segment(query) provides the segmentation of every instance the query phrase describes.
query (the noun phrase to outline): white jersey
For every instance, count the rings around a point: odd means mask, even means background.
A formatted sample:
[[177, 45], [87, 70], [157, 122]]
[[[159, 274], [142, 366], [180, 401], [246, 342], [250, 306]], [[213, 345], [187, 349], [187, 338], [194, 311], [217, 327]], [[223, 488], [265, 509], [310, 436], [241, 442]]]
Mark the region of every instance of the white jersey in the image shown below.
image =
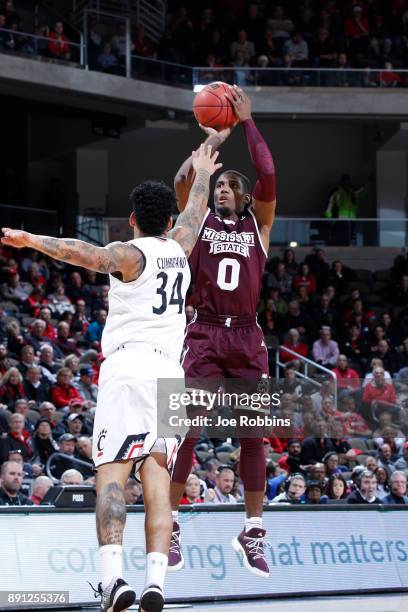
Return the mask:
[[165, 352], [172, 358], [180, 360], [186, 323], [185, 312], [185, 298], [190, 282], [190, 271], [187, 259], [180, 245], [175, 240], [159, 237], [145, 237], [128, 241], [143, 253], [145, 258], [145, 267], [138, 279], [128, 282], [123, 282], [110, 274], [109, 312], [102, 337], [102, 352], [106, 357], [127, 343], [147, 343]]

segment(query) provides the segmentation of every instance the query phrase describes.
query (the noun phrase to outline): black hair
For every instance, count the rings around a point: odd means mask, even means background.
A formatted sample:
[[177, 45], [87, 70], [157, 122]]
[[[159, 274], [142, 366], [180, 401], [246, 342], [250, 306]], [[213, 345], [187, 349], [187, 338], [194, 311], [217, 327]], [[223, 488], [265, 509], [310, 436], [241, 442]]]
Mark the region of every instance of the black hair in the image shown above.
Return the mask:
[[250, 194], [250, 196], [252, 192], [252, 188], [251, 183], [248, 177], [238, 171], [234, 170], [226, 170], [221, 172], [220, 176], [222, 175], [229, 174], [233, 174], [237, 176], [240, 180], [241, 181], [244, 188], [244, 192]]
[[141, 183], [133, 189], [130, 195], [130, 201], [138, 226], [142, 233], [148, 236], [160, 236], [165, 230], [173, 211], [176, 210], [176, 199], [174, 191], [163, 182], [147, 180]]
[[341, 473], [336, 473], [338, 474], [332, 474], [329, 478], [328, 482], [326, 486], [326, 493], [330, 499], [334, 499], [333, 486], [335, 481], [338, 480], [344, 483], [344, 489], [340, 499], [344, 499], [348, 496], [347, 487], [347, 483], [344, 477]]

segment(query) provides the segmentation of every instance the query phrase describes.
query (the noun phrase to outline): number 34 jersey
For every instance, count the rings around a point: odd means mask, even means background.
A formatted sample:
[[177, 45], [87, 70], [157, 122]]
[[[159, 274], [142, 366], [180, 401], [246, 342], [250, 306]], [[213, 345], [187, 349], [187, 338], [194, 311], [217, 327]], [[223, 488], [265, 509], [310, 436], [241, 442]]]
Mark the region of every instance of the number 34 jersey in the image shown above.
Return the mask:
[[261, 241], [256, 220], [251, 210], [236, 221], [221, 218], [209, 210], [201, 228], [200, 234], [189, 260], [192, 273], [193, 284], [192, 305], [199, 311], [205, 311], [212, 314], [233, 316], [256, 315], [265, 264], [267, 255]]
[[186, 321], [185, 316], [185, 299], [191, 276], [186, 256], [180, 245], [175, 240], [159, 237], [146, 237], [128, 241], [143, 253], [145, 258], [145, 267], [138, 279], [130, 282], [123, 282], [110, 274], [109, 311], [102, 337], [102, 350], [105, 357], [127, 343], [134, 342], [144, 342], [162, 350], [174, 359], [179, 360], [182, 349]]

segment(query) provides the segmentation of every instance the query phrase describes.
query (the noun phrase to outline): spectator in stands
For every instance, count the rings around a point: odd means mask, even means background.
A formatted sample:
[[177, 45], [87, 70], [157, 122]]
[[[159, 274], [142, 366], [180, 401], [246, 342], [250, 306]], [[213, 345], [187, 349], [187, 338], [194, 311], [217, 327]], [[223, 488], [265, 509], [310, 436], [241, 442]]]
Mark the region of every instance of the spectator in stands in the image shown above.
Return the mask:
[[64, 60], [69, 60], [71, 56], [69, 41], [67, 37], [64, 33], [64, 25], [62, 21], [56, 21], [54, 26], [54, 30], [49, 34], [50, 41], [48, 45], [48, 52], [50, 56], [55, 59]]
[[22, 466], [18, 463], [10, 461], [6, 461], [1, 467], [0, 476], [1, 476], [0, 499], [0, 506], [12, 506], [33, 505], [33, 502], [20, 492], [22, 486], [23, 474]]
[[332, 368], [336, 365], [339, 354], [339, 350], [338, 343], [331, 338], [331, 330], [328, 326], [323, 326], [320, 331], [320, 339], [314, 342], [312, 352], [314, 361], [326, 367]]
[[371, 412], [385, 409], [399, 412], [399, 408], [397, 405], [397, 398], [395, 390], [392, 384], [386, 382], [384, 369], [380, 367], [376, 367], [373, 372], [373, 381], [367, 383], [364, 387], [362, 401], [364, 403], [370, 408]]
[[285, 342], [284, 342], [280, 351], [280, 360], [284, 363], [290, 362], [296, 359], [296, 357], [286, 351], [285, 352], [285, 347], [297, 353], [303, 357], [308, 357], [308, 346], [300, 341], [300, 335], [297, 329], [293, 328], [288, 331]]
[[235, 67], [234, 74], [234, 83], [240, 87], [244, 87], [248, 84], [250, 77], [249, 72], [246, 70], [249, 68], [249, 64], [245, 60], [243, 51], [238, 50], [231, 65]]
[[390, 493], [383, 499], [383, 503], [388, 504], [408, 504], [407, 487], [407, 475], [405, 472], [397, 470], [392, 473], [390, 479]]
[[83, 418], [82, 414], [76, 413], [72, 413], [67, 416], [66, 423], [67, 432], [71, 434], [76, 438], [81, 434], [88, 433], [84, 431]]
[[377, 496], [377, 476], [368, 470], [363, 470], [359, 478], [358, 488], [347, 497], [347, 504], [380, 504], [381, 500]]
[[15, 401], [18, 399], [26, 399], [27, 395], [23, 383], [23, 377], [17, 368], [11, 367], [3, 377], [2, 384], [0, 388], [0, 402], [7, 405], [9, 409], [13, 410]]
[[360, 389], [360, 379], [358, 373], [353, 369], [349, 367], [348, 360], [345, 354], [340, 354], [337, 360], [337, 367], [333, 368], [333, 372], [336, 376], [338, 383], [337, 382], [340, 393], [339, 396], [343, 396], [347, 394], [353, 393]]
[[235, 475], [233, 469], [228, 466], [221, 466], [218, 470], [216, 478], [216, 485], [213, 490], [212, 488], [206, 490], [204, 499], [205, 503], [222, 504], [236, 504], [237, 502], [236, 498], [231, 493], [234, 487], [235, 479]]
[[20, 357], [20, 364], [17, 366], [20, 372], [24, 377], [29, 367], [36, 366], [37, 360], [35, 354], [34, 349], [31, 345], [25, 345], [22, 349]]
[[334, 218], [336, 217], [346, 219], [355, 219], [357, 216], [359, 201], [366, 190], [363, 187], [359, 189], [353, 187], [350, 175], [346, 174], [341, 177], [339, 187], [331, 194], [325, 214], [325, 218]]
[[0, 344], [0, 381], [4, 375], [11, 367], [15, 367], [18, 365], [18, 361], [14, 359], [10, 358], [5, 344]]
[[303, 475], [296, 473], [290, 476], [289, 476], [285, 483], [285, 491], [279, 494], [272, 500], [271, 504], [280, 503], [301, 504], [306, 490], [306, 481]]
[[285, 266], [285, 272], [291, 276], [295, 277], [299, 269], [299, 265], [296, 261], [295, 253], [293, 249], [289, 248], [290, 249], [285, 249], [282, 260]]
[[299, 302], [295, 300], [293, 300], [288, 303], [288, 311], [284, 317], [282, 317], [282, 326], [285, 331], [292, 328], [298, 329], [297, 330], [301, 336], [305, 334], [308, 329], [310, 329], [311, 319], [305, 312], [301, 312]]
[[332, 500], [337, 500], [344, 499], [348, 496], [347, 489], [347, 485], [343, 475], [340, 473], [330, 475], [327, 485], [326, 489], [328, 498]]
[[343, 425], [343, 434], [348, 437], [371, 436], [371, 429], [365, 419], [356, 410], [356, 403], [353, 395], [346, 395], [341, 397], [339, 403], [339, 408], [341, 415], [340, 419]]
[[0, 12], [0, 51], [6, 48], [5, 42], [7, 39], [7, 33], [1, 30], [6, 29], [6, 15], [2, 12]]
[[377, 479], [377, 497], [382, 500], [388, 495], [389, 491], [389, 473], [385, 467], [381, 466], [377, 466], [375, 470], [375, 474]]
[[74, 469], [67, 469], [61, 476], [60, 481], [61, 485], [82, 485], [84, 480], [83, 475], [78, 470]]
[[349, 359], [349, 363], [352, 367], [361, 371], [365, 371], [365, 364], [367, 363], [368, 347], [366, 342], [358, 325], [351, 324], [347, 332], [347, 336], [342, 345], [342, 353]]
[[125, 497], [126, 505], [138, 505], [143, 504], [143, 499], [142, 490], [140, 485], [134, 478], [130, 477], [127, 481], [125, 487], [124, 495]]
[[238, 33], [236, 40], [232, 42], [230, 50], [230, 56], [235, 62], [239, 51], [242, 55], [242, 59], [243, 63], [247, 65], [255, 55], [255, 51], [254, 42], [247, 40], [247, 33], [244, 29], [240, 29]]
[[355, 5], [352, 10], [352, 17], [346, 20], [344, 30], [351, 53], [356, 54], [365, 54], [368, 50], [370, 31], [370, 25], [368, 19], [363, 16], [363, 11], [361, 5]]
[[100, 350], [100, 343], [102, 335], [103, 330], [106, 323], [107, 311], [103, 309], [96, 312], [96, 319], [91, 323], [87, 329], [85, 336], [87, 340], [91, 343], [92, 348], [97, 348], [95, 349]]
[[51, 471], [54, 478], [60, 479], [63, 473], [67, 470], [72, 468], [76, 465], [69, 457], [74, 457], [75, 447], [75, 439], [73, 435], [68, 433], [65, 433], [60, 437], [58, 442], [59, 446], [59, 452], [69, 456], [66, 458], [64, 457], [58, 457], [54, 459], [51, 467]]
[[27, 369], [24, 385], [26, 394], [29, 400], [33, 400], [38, 404], [49, 399], [49, 391], [50, 385], [46, 378], [42, 376], [41, 368], [38, 366], [32, 366]]
[[49, 306], [53, 313], [61, 316], [66, 310], [73, 313], [75, 312], [75, 308], [72, 304], [69, 299], [65, 294], [65, 289], [62, 283], [55, 288], [55, 293], [48, 295]]
[[[264, 32], [263, 42], [258, 45], [257, 44], [258, 64], [261, 57], [265, 57], [267, 60], [265, 67], [281, 67], [283, 62], [278, 51], [273, 39], [273, 31], [269, 29]], [[268, 82], [264, 84], [272, 84]]]
[[11, 450], [20, 450], [22, 454], [24, 461], [27, 461], [31, 459], [33, 455], [32, 441], [31, 436], [25, 425], [25, 417], [21, 414], [16, 413], [11, 415], [9, 422], [9, 434], [3, 439], [2, 444], [7, 453]]
[[335, 451], [330, 451], [323, 456], [322, 461], [324, 465], [325, 469], [326, 477], [331, 477], [329, 476], [340, 474], [347, 471], [347, 467], [339, 465], [339, 457]]
[[192, 21], [185, 6], [180, 6], [177, 15], [170, 26], [172, 45], [175, 53], [174, 60], [179, 63], [186, 63], [193, 56], [194, 44], [194, 29]]
[[149, 57], [154, 57], [155, 53], [151, 43], [145, 34], [145, 30], [143, 24], [138, 24], [136, 27], [136, 32], [134, 40], [134, 54], [138, 56]]
[[395, 467], [392, 461], [392, 452], [391, 448], [389, 444], [384, 444], [379, 448], [378, 452], [377, 465], [385, 469], [389, 477], [395, 471]]
[[200, 479], [194, 474], [190, 474], [188, 477], [186, 482], [184, 494], [180, 500], [180, 505], [186, 505], [198, 503], [203, 503], [203, 499], [200, 494]]
[[323, 494], [325, 485], [318, 481], [308, 481], [306, 489], [305, 502], [307, 504], [327, 504], [328, 496]]
[[268, 289], [277, 288], [279, 291], [281, 296], [286, 298], [290, 297], [292, 291], [293, 279], [291, 275], [286, 273], [285, 264], [281, 262], [278, 262], [273, 273], [266, 274], [265, 284], [265, 288]]
[[56, 374], [59, 368], [59, 367], [54, 358], [54, 351], [52, 346], [46, 344], [41, 347], [39, 365], [42, 369], [43, 373], [51, 383], [56, 381]]
[[26, 399], [20, 399], [16, 401], [14, 407], [14, 414], [20, 414], [24, 417], [25, 423], [25, 428], [31, 436], [34, 432], [35, 420], [34, 421], [30, 419], [30, 411], [31, 407]]
[[298, 273], [295, 277], [293, 282], [293, 286], [295, 290], [299, 289], [301, 287], [305, 287], [309, 295], [310, 294], [314, 294], [316, 291], [316, 280], [314, 276], [310, 271], [309, 265], [306, 262], [300, 265]]
[[404, 274], [396, 287], [394, 287], [390, 293], [389, 299], [392, 305], [397, 306], [406, 306], [408, 302], [408, 274]]
[[3, 299], [14, 303], [20, 305], [27, 300], [32, 290], [30, 283], [20, 281], [20, 277], [19, 273], [15, 270], [11, 270], [8, 275], [8, 278], [6, 282], [4, 282], [0, 289], [0, 294]]
[[398, 356], [395, 352], [390, 349], [390, 346], [386, 339], [382, 339], [378, 341], [378, 346], [377, 351], [374, 352], [373, 356], [381, 360], [383, 364], [383, 368], [387, 370], [391, 375], [398, 371]]
[[283, 47], [283, 51], [284, 55], [290, 58], [291, 64], [294, 67], [307, 67], [309, 63], [309, 50], [308, 43], [304, 40], [301, 32], [293, 31], [291, 35], [290, 39], [285, 42]]
[[392, 62], [388, 61], [384, 63], [384, 69], [379, 72], [378, 79], [379, 83], [381, 87], [399, 87], [402, 83], [402, 79], [399, 73], [395, 71]]
[[335, 41], [331, 38], [330, 33], [326, 28], [319, 28], [313, 48], [314, 62], [315, 67], [326, 68], [333, 68], [338, 57]]
[[[371, 371], [366, 374], [363, 381], [363, 387], [365, 387], [369, 382], [373, 382], [374, 378], [374, 370], [378, 367], [383, 368], [383, 361], [379, 358], [371, 358], [370, 365]], [[392, 383], [392, 379], [390, 373], [384, 370], [384, 378], [386, 383]]]
[[33, 436], [33, 446], [34, 454], [40, 461], [44, 466], [52, 454], [58, 450], [58, 446], [53, 438], [51, 423], [47, 418], [42, 417], [37, 422], [35, 428], [35, 432]]
[[320, 462], [325, 454], [329, 451], [335, 451], [331, 440], [327, 434], [327, 425], [325, 420], [321, 418], [317, 418], [314, 423], [313, 436], [307, 437], [302, 441], [301, 464], [304, 465], [308, 465]]
[[92, 367], [88, 365], [84, 365], [80, 367], [80, 381], [76, 384], [80, 394], [84, 399], [96, 404], [98, 391], [98, 386], [92, 382], [94, 373]]
[[299, 439], [289, 439], [287, 443], [287, 454], [283, 455], [278, 461], [278, 466], [290, 474], [293, 473], [304, 473], [303, 467], [301, 464], [301, 453], [302, 449], [301, 444]]
[[54, 486], [52, 480], [46, 476], [38, 476], [33, 482], [31, 488], [31, 493], [28, 499], [35, 505], [40, 505], [47, 492]]
[[50, 390], [51, 400], [58, 410], [59, 409], [67, 407], [72, 399], [76, 399], [82, 401], [79, 391], [75, 388], [71, 382], [72, 380], [72, 373], [69, 368], [63, 367], [58, 370], [57, 375], [57, 384]]
[[267, 26], [273, 33], [273, 39], [279, 50], [282, 49], [283, 45], [289, 38], [291, 33], [294, 29], [294, 25], [290, 18], [286, 18], [284, 12], [284, 8], [280, 5], [276, 5], [273, 12], [273, 17], [267, 21]]
[[333, 329], [338, 329], [338, 322], [339, 318], [337, 310], [331, 302], [329, 295], [327, 293], [323, 293], [320, 298], [319, 304], [314, 307], [312, 311], [312, 317], [315, 329], [319, 329], [324, 326], [327, 326]]
[[92, 462], [92, 439], [87, 436], [82, 435], [78, 437], [76, 444], [77, 457], [82, 460]]
[[70, 325], [65, 321], [59, 321], [57, 328], [57, 339], [54, 344], [55, 349], [60, 352], [62, 356], [66, 356], [71, 354], [80, 355], [80, 352], [77, 346], [75, 339], [70, 337]]
[[98, 56], [96, 61], [97, 69], [107, 73], [113, 74], [124, 75], [124, 69], [122, 65], [120, 65], [118, 57], [113, 53], [112, 46], [111, 42], [104, 42], [103, 48], [101, 52]]
[[408, 475], [408, 442], [404, 442], [402, 449], [402, 457], [401, 457], [397, 460], [395, 464], [396, 470], [404, 470], [407, 475]]
[[76, 387], [76, 385], [79, 379], [79, 358], [74, 354], [70, 354], [63, 360], [62, 365], [63, 367], [67, 367], [72, 372], [73, 378], [73, 383]]
[[209, 459], [205, 465], [205, 472], [204, 481], [207, 489], [214, 489], [216, 485], [216, 477], [218, 472], [219, 462], [215, 459]]

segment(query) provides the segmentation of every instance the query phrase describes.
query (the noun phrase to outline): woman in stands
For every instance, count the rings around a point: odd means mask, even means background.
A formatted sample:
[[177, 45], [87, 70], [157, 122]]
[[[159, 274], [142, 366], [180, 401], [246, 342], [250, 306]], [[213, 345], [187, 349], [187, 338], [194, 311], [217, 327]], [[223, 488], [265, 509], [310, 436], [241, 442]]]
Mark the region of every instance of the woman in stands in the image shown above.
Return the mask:
[[329, 478], [326, 489], [326, 493], [331, 500], [336, 500], [345, 499], [347, 496], [347, 486], [346, 482], [344, 478], [341, 474], [332, 474]]
[[200, 494], [200, 481], [198, 477], [194, 474], [190, 474], [188, 477], [186, 482], [184, 494], [180, 501], [180, 505], [185, 505], [199, 503], [203, 503], [203, 499]]
[[15, 402], [19, 399], [28, 399], [23, 385], [23, 378], [20, 372], [16, 367], [11, 367], [6, 373], [3, 378], [2, 385], [0, 388], [0, 402], [7, 405], [9, 409], [13, 409]]

